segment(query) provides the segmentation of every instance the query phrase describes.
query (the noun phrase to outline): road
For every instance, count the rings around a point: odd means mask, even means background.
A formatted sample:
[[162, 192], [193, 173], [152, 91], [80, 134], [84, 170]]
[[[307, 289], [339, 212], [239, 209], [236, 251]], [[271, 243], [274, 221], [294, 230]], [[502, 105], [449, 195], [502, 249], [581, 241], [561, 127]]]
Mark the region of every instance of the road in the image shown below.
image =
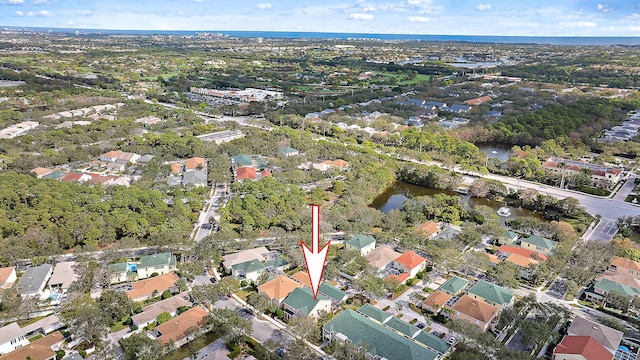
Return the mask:
[[210, 220], [213, 219], [217, 221], [219, 218], [216, 211], [226, 203], [226, 197], [228, 185], [225, 183], [213, 185], [212, 191], [202, 210], [194, 228], [195, 234], [194, 238], [196, 242], [200, 241], [207, 236], [213, 231], [215, 232], [214, 226], [218, 225], [212, 225]]

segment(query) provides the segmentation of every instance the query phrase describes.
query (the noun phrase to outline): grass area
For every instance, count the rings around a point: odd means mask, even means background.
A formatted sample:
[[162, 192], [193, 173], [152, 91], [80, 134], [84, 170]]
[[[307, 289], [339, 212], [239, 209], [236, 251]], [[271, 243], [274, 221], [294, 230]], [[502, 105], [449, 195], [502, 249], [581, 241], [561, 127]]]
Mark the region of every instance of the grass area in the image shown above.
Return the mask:
[[627, 202], [633, 203], [634, 199], [636, 200], [636, 203], [640, 203], [640, 195], [628, 195], [625, 200]]
[[45, 318], [47, 316], [39, 316], [41, 317], [37, 317], [25, 320], [21, 320], [17, 321], [18, 325], [19, 325], [22, 327], [32, 324], [40, 320]]
[[29, 342], [33, 342], [43, 337], [43, 335], [41, 334], [39, 334], [31, 338], [29, 338]]
[[237, 294], [242, 300], [246, 301], [247, 297], [251, 293], [244, 290], [240, 290], [236, 292], [236, 296]]
[[394, 292], [394, 299], [398, 298], [400, 296], [406, 291], [411, 288], [405, 284], [402, 284], [402, 286], [398, 286], [400, 287]]
[[429, 75], [422, 74], [418, 74], [414, 78], [410, 80], [406, 80], [398, 82], [398, 85], [412, 85], [417, 83], [420, 82], [429, 80], [431, 76]]
[[608, 196], [612, 193], [610, 191], [603, 189], [596, 188], [587, 186], [582, 186], [577, 190], [588, 194], [599, 196]]
[[213, 332], [209, 332], [190, 342], [186, 344], [180, 348], [174, 351], [165, 357], [166, 360], [182, 360], [190, 356], [195, 352], [196, 352], [215, 341], [219, 337]]
[[124, 325], [122, 321], [121, 321], [114, 323], [110, 328], [111, 333], [116, 332], [128, 327], [128, 325]]

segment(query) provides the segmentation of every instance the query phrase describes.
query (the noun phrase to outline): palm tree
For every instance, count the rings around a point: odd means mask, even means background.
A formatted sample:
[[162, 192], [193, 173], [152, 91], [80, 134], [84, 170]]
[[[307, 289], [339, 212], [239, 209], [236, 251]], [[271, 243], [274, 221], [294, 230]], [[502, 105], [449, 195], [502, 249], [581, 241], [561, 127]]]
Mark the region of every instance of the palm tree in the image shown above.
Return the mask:
[[558, 163], [558, 166], [561, 170], [561, 175], [562, 175], [560, 187], [562, 189], [564, 189], [565, 175], [566, 162], [562, 161]]

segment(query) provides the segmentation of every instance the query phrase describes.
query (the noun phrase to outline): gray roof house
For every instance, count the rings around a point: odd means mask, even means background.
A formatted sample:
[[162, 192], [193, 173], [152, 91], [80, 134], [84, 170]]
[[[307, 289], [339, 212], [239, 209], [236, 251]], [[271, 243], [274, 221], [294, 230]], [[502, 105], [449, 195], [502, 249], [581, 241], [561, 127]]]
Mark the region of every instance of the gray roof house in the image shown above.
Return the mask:
[[207, 184], [207, 172], [200, 170], [190, 171], [185, 173], [181, 184], [186, 185], [203, 186]]
[[45, 286], [52, 273], [52, 266], [49, 264], [44, 264], [42, 265], [28, 268], [24, 273], [16, 285], [15, 288], [20, 295], [25, 296], [38, 296]]

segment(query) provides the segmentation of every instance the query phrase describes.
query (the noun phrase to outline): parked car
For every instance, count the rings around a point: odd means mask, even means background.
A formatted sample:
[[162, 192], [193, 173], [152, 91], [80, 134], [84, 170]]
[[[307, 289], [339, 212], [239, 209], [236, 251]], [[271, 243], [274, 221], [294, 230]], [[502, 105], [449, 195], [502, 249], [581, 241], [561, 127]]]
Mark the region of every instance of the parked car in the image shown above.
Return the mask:
[[417, 328], [424, 329], [425, 325], [424, 323], [420, 323], [415, 326], [419, 327]]

